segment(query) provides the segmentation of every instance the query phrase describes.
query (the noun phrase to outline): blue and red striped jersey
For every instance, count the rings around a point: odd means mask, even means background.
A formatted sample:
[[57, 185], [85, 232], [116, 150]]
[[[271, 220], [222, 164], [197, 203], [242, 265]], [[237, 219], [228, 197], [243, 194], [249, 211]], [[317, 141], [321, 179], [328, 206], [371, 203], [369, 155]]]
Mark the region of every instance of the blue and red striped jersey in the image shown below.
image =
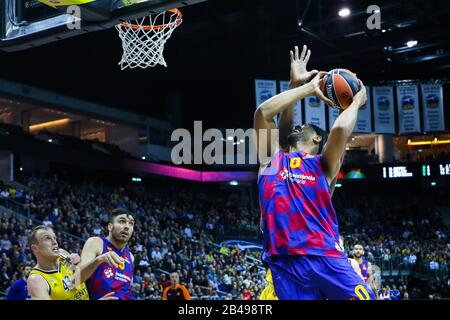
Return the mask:
[[90, 298], [93, 300], [97, 300], [109, 293], [115, 291], [115, 296], [122, 300], [130, 300], [134, 299], [131, 292], [131, 285], [133, 277], [134, 264], [129, 251], [126, 247], [122, 251], [118, 249], [106, 238], [102, 238], [103, 242], [103, 247], [102, 254], [111, 251], [116, 252], [118, 256], [122, 257], [124, 261], [122, 265], [111, 266], [107, 263], [104, 263], [98, 267], [92, 276], [86, 282]]
[[312, 156], [304, 152], [287, 152], [279, 151], [272, 159], [268, 166], [258, 177], [259, 196], [262, 214], [262, 219], [264, 238], [264, 254], [262, 258], [273, 255], [313, 255], [331, 257], [347, 257], [339, 244], [339, 229], [336, 214], [331, 201], [330, 188], [321, 163], [321, 155]]

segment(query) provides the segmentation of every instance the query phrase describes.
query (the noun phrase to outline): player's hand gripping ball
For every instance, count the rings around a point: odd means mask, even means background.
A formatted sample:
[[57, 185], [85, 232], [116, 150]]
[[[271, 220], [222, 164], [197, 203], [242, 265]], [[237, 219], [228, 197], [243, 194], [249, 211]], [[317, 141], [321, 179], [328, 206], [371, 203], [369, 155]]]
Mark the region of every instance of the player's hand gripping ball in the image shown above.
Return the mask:
[[353, 98], [360, 89], [360, 82], [354, 73], [346, 69], [334, 69], [329, 71], [323, 79], [320, 84], [320, 88], [324, 95], [334, 103], [330, 107], [341, 109], [345, 109], [353, 102]]

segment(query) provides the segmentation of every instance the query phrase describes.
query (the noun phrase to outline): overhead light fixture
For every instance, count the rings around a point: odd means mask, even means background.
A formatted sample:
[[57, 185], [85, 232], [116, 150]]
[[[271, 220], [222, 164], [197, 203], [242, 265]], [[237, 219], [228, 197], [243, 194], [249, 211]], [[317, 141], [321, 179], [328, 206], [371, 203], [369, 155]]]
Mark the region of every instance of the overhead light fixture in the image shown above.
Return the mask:
[[406, 45], [410, 48], [415, 46], [419, 43], [418, 42], [417, 40], [411, 40], [407, 42]]
[[409, 138], [407, 145], [414, 146], [432, 145], [449, 144], [450, 144], [450, 140], [438, 140], [436, 137], [434, 140], [430, 141], [425, 141], [411, 142], [411, 141]]
[[382, 33], [385, 33], [386, 31], [386, 29], [382, 29]]
[[349, 8], [341, 8], [343, 9], [339, 10], [338, 14], [339, 16], [344, 18], [349, 16], [351, 12]]
[[246, 141], [244, 139], [239, 139], [241, 140], [238, 142], [243, 143]]
[[146, 160], [146, 156], [142, 156], [141, 158], [142, 160]]
[[232, 136], [228, 136], [230, 137], [227, 137], [228, 142], [229, 141], [233, 141], [234, 140]]
[[237, 186], [239, 184], [238, 181], [234, 180], [230, 181], [229, 184], [233, 186]]
[[63, 119], [55, 120], [37, 124], [34, 125], [30, 125], [29, 128], [30, 131], [34, 131], [39, 130], [45, 128], [59, 126], [66, 124], [67, 124], [71, 121], [70, 120], [69, 118], [65, 118]]
[[352, 141], [355, 141], [356, 140], [355, 137], [352, 137]]
[[53, 140], [52, 139], [48, 139], [48, 142], [51, 143], [52, 143]]

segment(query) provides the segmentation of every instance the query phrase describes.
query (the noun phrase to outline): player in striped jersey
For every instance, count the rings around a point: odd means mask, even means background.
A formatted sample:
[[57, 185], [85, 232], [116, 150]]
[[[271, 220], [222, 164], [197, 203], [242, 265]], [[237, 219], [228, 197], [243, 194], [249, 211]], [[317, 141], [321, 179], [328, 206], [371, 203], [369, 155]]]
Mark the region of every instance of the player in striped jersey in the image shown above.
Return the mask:
[[[371, 299], [374, 295], [347, 262], [347, 258], [339, 244], [339, 233], [335, 211], [331, 202], [330, 185], [337, 175], [341, 158], [345, 150], [345, 145], [353, 130], [356, 120], [359, 107], [365, 104], [366, 98], [364, 85], [351, 104], [337, 119], [326, 144], [327, 133], [313, 125], [307, 125], [288, 131], [276, 126], [272, 119], [276, 114], [281, 113], [280, 127], [283, 125], [283, 113], [294, 106], [297, 101], [308, 96], [317, 96], [328, 104], [332, 103], [320, 92], [319, 84], [326, 73], [309, 72], [303, 74], [303, 83], [316, 74], [309, 83], [301, 85], [290, 83], [290, 89], [264, 102], [256, 111], [254, 117], [254, 128], [257, 132], [257, 147], [260, 157], [260, 166], [258, 182], [264, 232], [264, 249], [263, 260], [271, 270], [275, 290], [279, 299]], [[299, 59], [297, 49], [294, 55], [291, 51], [291, 60], [308, 61], [310, 54], [305, 49]], [[271, 140], [273, 130], [280, 128], [280, 141]], [[263, 159], [261, 153], [263, 149], [270, 150], [271, 159]], [[323, 153], [319, 155], [319, 150], [323, 145]]]

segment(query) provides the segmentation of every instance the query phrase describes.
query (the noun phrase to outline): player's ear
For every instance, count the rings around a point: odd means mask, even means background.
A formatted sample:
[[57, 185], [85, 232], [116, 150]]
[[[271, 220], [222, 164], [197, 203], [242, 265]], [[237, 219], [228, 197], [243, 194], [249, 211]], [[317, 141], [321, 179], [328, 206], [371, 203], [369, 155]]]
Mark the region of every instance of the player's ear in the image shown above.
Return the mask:
[[110, 221], [108, 224], [108, 231], [111, 232], [113, 227], [113, 225]]
[[322, 141], [322, 137], [320, 135], [316, 135], [313, 139], [313, 141], [317, 144], [318, 144]]

